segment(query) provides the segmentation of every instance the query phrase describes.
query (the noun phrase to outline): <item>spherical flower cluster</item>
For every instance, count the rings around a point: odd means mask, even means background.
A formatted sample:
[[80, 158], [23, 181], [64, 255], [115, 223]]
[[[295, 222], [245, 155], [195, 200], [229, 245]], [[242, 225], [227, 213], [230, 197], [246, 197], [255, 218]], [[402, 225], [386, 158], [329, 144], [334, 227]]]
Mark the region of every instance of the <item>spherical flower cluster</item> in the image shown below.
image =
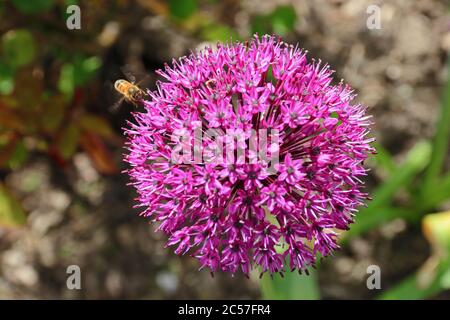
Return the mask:
[[[136, 112], [126, 132], [128, 138], [126, 160], [130, 165], [128, 173], [138, 193], [138, 206], [143, 207], [143, 215], [158, 223], [158, 229], [169, 235], [168, 246], [175, 246], [177, 255], [189, 253], [198, 259], [202, 267], [207, 267], [213, 272], [220, 270], [235, 274], [240, 270], [246, 275], [258, 265], [261, 272], [280, 273], [286, 269], [306, 271], [308, 266], [313, 265], [319, 255], [326, 256], [338, 248], [336, 230], [347, 230], [359, 206], [364, 204], [368, 196], [361, 191], [363, 177], [366, 173], [362, 163], [373, 150], [369, 135], [370, 117], [365, 114], [365, 106], [350, 103], [354, 97], [351, 89], [343, 83], [332, 85], [332, 72], [328, 66], [314, 60], [308, 61], [305, 52], [271, 36], [255, 37], [251, 41], [208, 48], [178, 60], [158, 73], [163, 79], [157, 83], [157, 90], [149, 93], [149, 99], [142, 102], [145, 112]], [[265, 149], [267, 157], [258, 158], [250, 147], [251, 134], [262, 129], [276, 131], [277, 135], [270, 139], [255, 134], [270, 145]], [[227, 152], [217, 153], [213, 146], [224, 142]], [[241, 139], [237, 142], [229, 138], [229, 132], [240, 134]], [[201, 159], [194, 159], [195, 150], [201, 153]]]

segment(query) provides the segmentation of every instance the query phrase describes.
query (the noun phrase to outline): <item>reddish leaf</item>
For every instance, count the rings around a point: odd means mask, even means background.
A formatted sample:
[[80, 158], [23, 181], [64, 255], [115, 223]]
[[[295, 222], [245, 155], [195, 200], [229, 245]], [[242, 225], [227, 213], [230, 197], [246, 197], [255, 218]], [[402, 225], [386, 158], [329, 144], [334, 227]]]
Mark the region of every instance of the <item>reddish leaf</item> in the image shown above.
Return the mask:
[[95, 133], [96, 134], [103, 138], [114, 140], [117, 138], [113, 130], [108, 122], [104, 119], [96, 115], [90, 114], [84, 114], [81, 118], [79, 122], [80, 124], [80, 128], [84, 129], [87, 132]]
[[6, 129], [15, 130], [13, 131], [23, 132], [25, 131], [25, 127], [23, 121], [18, 113], [15, 109], [7, 108], [9, 107], [0, 106], [0, 127], [2, 130]]
[[119, 170], [113, 161], [112, 162], [113, 157], [111, 153], [107, 148], [101, 139], [97, 134], [87, 131], [83, 131], [80, 142], [81, 145], [91, 159], [95, 167], [100, 173], [105, 174], [115, 174], [119, 172]]
[[11, 139], [3, 146], [0, 146], [0, 167], [6, 167], [16, 148], [16, 146], [17, 142], [15, 138]]

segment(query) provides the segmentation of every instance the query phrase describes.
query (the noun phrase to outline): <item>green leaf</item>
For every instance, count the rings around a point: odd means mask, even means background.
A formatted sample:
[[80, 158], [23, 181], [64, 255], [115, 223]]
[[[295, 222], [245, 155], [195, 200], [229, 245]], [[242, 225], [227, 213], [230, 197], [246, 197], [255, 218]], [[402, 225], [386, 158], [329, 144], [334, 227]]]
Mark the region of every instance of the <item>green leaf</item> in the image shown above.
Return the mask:
[[71, 124], [65, 128], [60, 137], [58, 141], [58, 149], [61, 155], [65, 160], [70, 159], [77, 149], [80, 138], [80, 130], [74, 125], [76, 124]]
[[[395, 286], [379, 296], [378, 299], [387, 300], [417, 300], [426, 298], [434, 295], [438, 293], [442, 290], [440, 283], [440, 278], [443, 271], [444, 270], [440, 270], [440, 274], [436, 278], [428, 287], [422, 288], [418, 285], [418, 275], [416, 274], [408, 277]], [[440, 269], [444, 268], [441, 265], [439, 268]]]
[[416, 211], [405, 208], [389, 207], [380, 207], [375, 209], [363, 209], [358, 213], [354, 224], [350, 226], [350, 230], [342, 234], [341, 243], [342, 244], [346, 243], [347, 240], [353, 237], [363, 234], [380, 225], [388, 222], [396, 218], [401, 218], [409, 220], [416, 219], [419, 217]]
[[85, 84], [89, 82], [95, 75], [101, 66], [102, 62], [100, 58], [96, 56], [86, 58], [84, 57], [76, 57], [74, 64], [75, 69], [74, 78], [74, 82], [75, 86], [80, 86]]
[[7, 189], [4, 185], [0, 183], [0, 225], [8, 227], [16, 227], [25, 224], [26, 220], [26, 215], [19, 202]]
[[385, 149], [382, 145], [377, 143], [373, 143], [373, 147], [377, 150], [377, 154], [373, 157], [376, 164], [386, 171], [390, 174], [394, 174], [397, 170], [397, 166], [394, 160], [388, 150]]
[[[406, 278], [392, 288], [391, 288], [379, 296], [378, 299], [389, 300], [415, 300], [428, 298], [433, 296], [444, 290], [448, 289], [448, 278], [450, 270], [450, 260], [448, 256], [438, 261], [436, 265], [434, 263], [428, 264], [434, 259], [432, 255], [429, 259], [416, 273]], [[431, 278], [425, 283], [422, 280], [425, 273], [428, 278], [431, 274]]]
[[293, 6], [289, 5], [282, 5], [274, 9], [274, 11], [269, 14], [265, 15], [257, 15], [251, 18], [251, 25], [252, 33], [264, 34], [269, 33], [275, 33], [281, 35], [283, 35], [293, 30], [297, 21], [297, 15]]
[[427, 142], [418, 142], [408, 153], [405, 161], [402, 165], [400, 170], [398, 170], [382, 184], [372, 193], [373, 200], [369, 203], [367, 208], [361, 209], [357, 216], [355, 223], [348, 232], [344, 234], [345, 239], [358, 235], [378, 226], [383, 223], [399, 217], [406, 218], [412, 218], [416, 219], [418, 216], [416, 210], [412, 210], [397, 208], [390, 208], [390, 204], [392, 199], [399, 190], [410, 185], [415, 177], [425, 168], [429, 161], [431, 150], [431, 145]]
[[[437, 124], [437, 128], [433, 143], [433, 151], [431, 157], [430, 163], [426, 171], [423, 186], [422, 193], [423, 199], [426, 199], [432, 192], [434, 184], [441, 173], [447, 152], [450, 140], [450, 79], [448, 79], [446, 86], [444, 89], [441, 108], [441, 113]], [[450, 55], [448, 61], [448, 69], [450, 72]]]
[[433, 208], [437, 206], [444, 201], [450, 198], [450, 174], [449, 173], [430, 187], [429, 194], [423, 199], [421, 199], [421, 207], [425, 210]]
[[0, 94], [4, 95], [8, 95], [12, 93], [14, 89], [14, 69], [9, 66], [1, 62], [0, 63]]
[[256, 33], [260, 35], [264, 34], [272, 32], [271, 31], [271, 26], [272, 28], [270, 16], [266, 15], [257, 15], [251, 18], [251, 26], [252, 34]]
[[75, 87], [75, 69], [74, 65], [70, 63], [65, 63], [61, 68], [60, 75], [58, 83], [58, 89], [69, 98], [73, 95]]
[[320, 295], [318, 285], [316, 272], [312, 271], [309, 275], [303, 274], [301, 275], [296, 272], [286, 272], [283, 279], [279, 274], [274, 274], [272, 279], [269, 275], [264, 275], [260, 282], [261, 293], [263, 299], [288, 300], [298, 299], [303, 300], [315, 300], [320, 299]]
[[15, 68], [28, 64], [34, 59], [36, 51], [36, 47], [35, 42], [32, 35], [29, 31], [22, 29], [15, 30], [11, 30], [4, 34], [2, 38], [2, 51], [5, 62], [12, 67]]
[[40, 126], [49, 133], [52, 134], [59, 128], [64, 118], [65, 111], [67, 104], [63, 96], [61, 95], [52, 95], [46, 98], [43, 104], [44, 107], [42, 111], [42, 118]]
[[229, 26], [221, 24], [213, 24], [203, 30], [202, 35], [203, 38], [208, 41], [213, 42], [219, 41], [224, 42], [230, 41], [231, 39], [236, 40], [239, 38], [238, 34], [231, 28]]
[[373, 196], [374, 200], [369, 204], [369, 208], [375, 208], [388, 204], [398, 190], [402, 187], [408, 186], [416, 175], [429, 163], [431, 148], [430, 143], [424, 141], [416, 143], [408, 153], [404, 164], [401, 166], [402, 170], [399, 170], [374, 191]]
[[275, 9], [271, 15], [271, 19], [273, 31], [278, 34], [283, 35], [293, 30], [295, 26], [297, 20], [297, 16], [294, 7], [291, 5], [282, 5], [284, 6], [279, 6]]
[[443, 289], [446, 290], [450, 289], [450, 269], [449, 269], [444, 272], [443, 272], [442, 276], [440, 280], [440, 284]]
[[14, 150], [9, 159], [8, 164], [11, 169], [16, 169], [25, 163], [28, 158], [29, 154], [27, 149], [23, 141], [19, 141], [16, 145]]
[[107, 138], [113, 138], [115, 135], [113, 130], [108, 122], [104, 119], [98, 116], [91, 114], [85, 114], [80, 120], [80, 128], [97, 134], [102, 137]]
[[269, 81], [275, 86], [277, 81], [273, 74], [273, 68], [272, 64], [270, 64], [267, 71], [266, 75], [266, 79]]
[[181, 19], [185, 19], [189, 17], [197, 11], [197, 1], [195, 0], [169, 0], [169, 8], [170, 12], [173, 17]]
[[77, 86], [82, 86], [89, 82], [95, 75], [98, 70], [101, 66], [102, 62], [100, 58], [96, 56], [91, 57], [87, 58], [82, 56], [76, 56], [73, 60], [73, 62], [64, 64], [61, 69], [60, 74], [58, 85], [59, 90], [67, 96], [70, 97], [72, 96], [74, 91]]
[[43, 12], [48, 10], [53, 6], [54, 2], [54, 0], [12, 0], [12, 2], [17, 9], [23, 13], [28, 14], [34, 14]]
[[408, 277], [397, 285], [380, 296], [381, 299], [423, 299], [437, 294], [441, 291], [449, 288], [450, 284], [450, 260], [449, 256], [450, 248], [450, 211], [427, 215], [423, 220], [423, 233], [431, 245], [433, 250], [433, 254], [419, 269], [414, 275]]

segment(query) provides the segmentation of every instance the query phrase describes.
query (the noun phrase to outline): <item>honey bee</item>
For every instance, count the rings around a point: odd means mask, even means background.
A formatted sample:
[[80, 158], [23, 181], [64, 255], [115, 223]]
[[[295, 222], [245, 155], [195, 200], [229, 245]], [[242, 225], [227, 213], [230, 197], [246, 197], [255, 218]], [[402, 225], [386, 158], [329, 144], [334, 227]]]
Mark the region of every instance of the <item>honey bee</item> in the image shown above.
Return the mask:
[[122, 79], [118, 79], [114, 84], [114, 87], [116, 91], [123, 95], [123, 96], [127, 101], [131, 103], [136, 104], [146, 96], [146, 93], [140, 88], [135, 84], [126, 80]]
[[140, 103], [140, 101], [146, 97], [147, 93], [138, 86], [145, 79], [143, 79], [137, 83], [135, 81], [135, 77], [128, 72], [123, 71], [129, 80], [121, 79], [116, 80], [114, 84], [114, 88], [122, 97], [110, 108], [115, 112], [124, 100], [136, 106]]

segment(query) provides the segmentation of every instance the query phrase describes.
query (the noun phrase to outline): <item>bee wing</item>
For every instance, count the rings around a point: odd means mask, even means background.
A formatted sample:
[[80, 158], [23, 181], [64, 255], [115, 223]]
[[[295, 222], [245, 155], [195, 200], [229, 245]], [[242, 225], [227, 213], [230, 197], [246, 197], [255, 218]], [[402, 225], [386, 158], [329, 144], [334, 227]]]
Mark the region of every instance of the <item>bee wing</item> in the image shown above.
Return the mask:
[[110, 80], [108, 80], [104, 82], [103, 86], [104, 92], [105, 90], [108, 94], [112, 92], [116, 92], [114, 85], [114, 83]]
[[134, 76], [135, 72], [133, 72], [133, 67], [132, 69], [131, 65], [127, 64], [128, 65], [125, 65], [120, 68], [122, 72], [131, 83], [135, 83], [136, 81], [136, 77]]
[[124, 101], [125, 97], [123, 96], [118, 100], [115, 103], [109, 107], [109, 111], [113, 113], [116, 113], [118, 110], [123, 101]]
[[106, 102], [108, 106], [108, 111], [111, 112], [115, 113], [124, 100], [125, 97], [122, 95], [115, 89], [114, 84], [112, 81], [106, 81], [104, 84], [104, 88], [105, 96], [107, 97], [107, 101]]
[[147, 74], [141, 79], [140, 79], [136, 85], [141, 89], [144, 94], [144, 95], [148, 97], [148, 91], [152, 90], [152, 79], [153, 79], [151, 75]]
[[150, 81], [152, 77], [151, 76], [145, 69], [143, 70], [135, 66], [134, 68], [129, 64], [122, 66], [121, 70], [130, 82], [131, 82], [145, 91], [150, 85], [151, 81]]

